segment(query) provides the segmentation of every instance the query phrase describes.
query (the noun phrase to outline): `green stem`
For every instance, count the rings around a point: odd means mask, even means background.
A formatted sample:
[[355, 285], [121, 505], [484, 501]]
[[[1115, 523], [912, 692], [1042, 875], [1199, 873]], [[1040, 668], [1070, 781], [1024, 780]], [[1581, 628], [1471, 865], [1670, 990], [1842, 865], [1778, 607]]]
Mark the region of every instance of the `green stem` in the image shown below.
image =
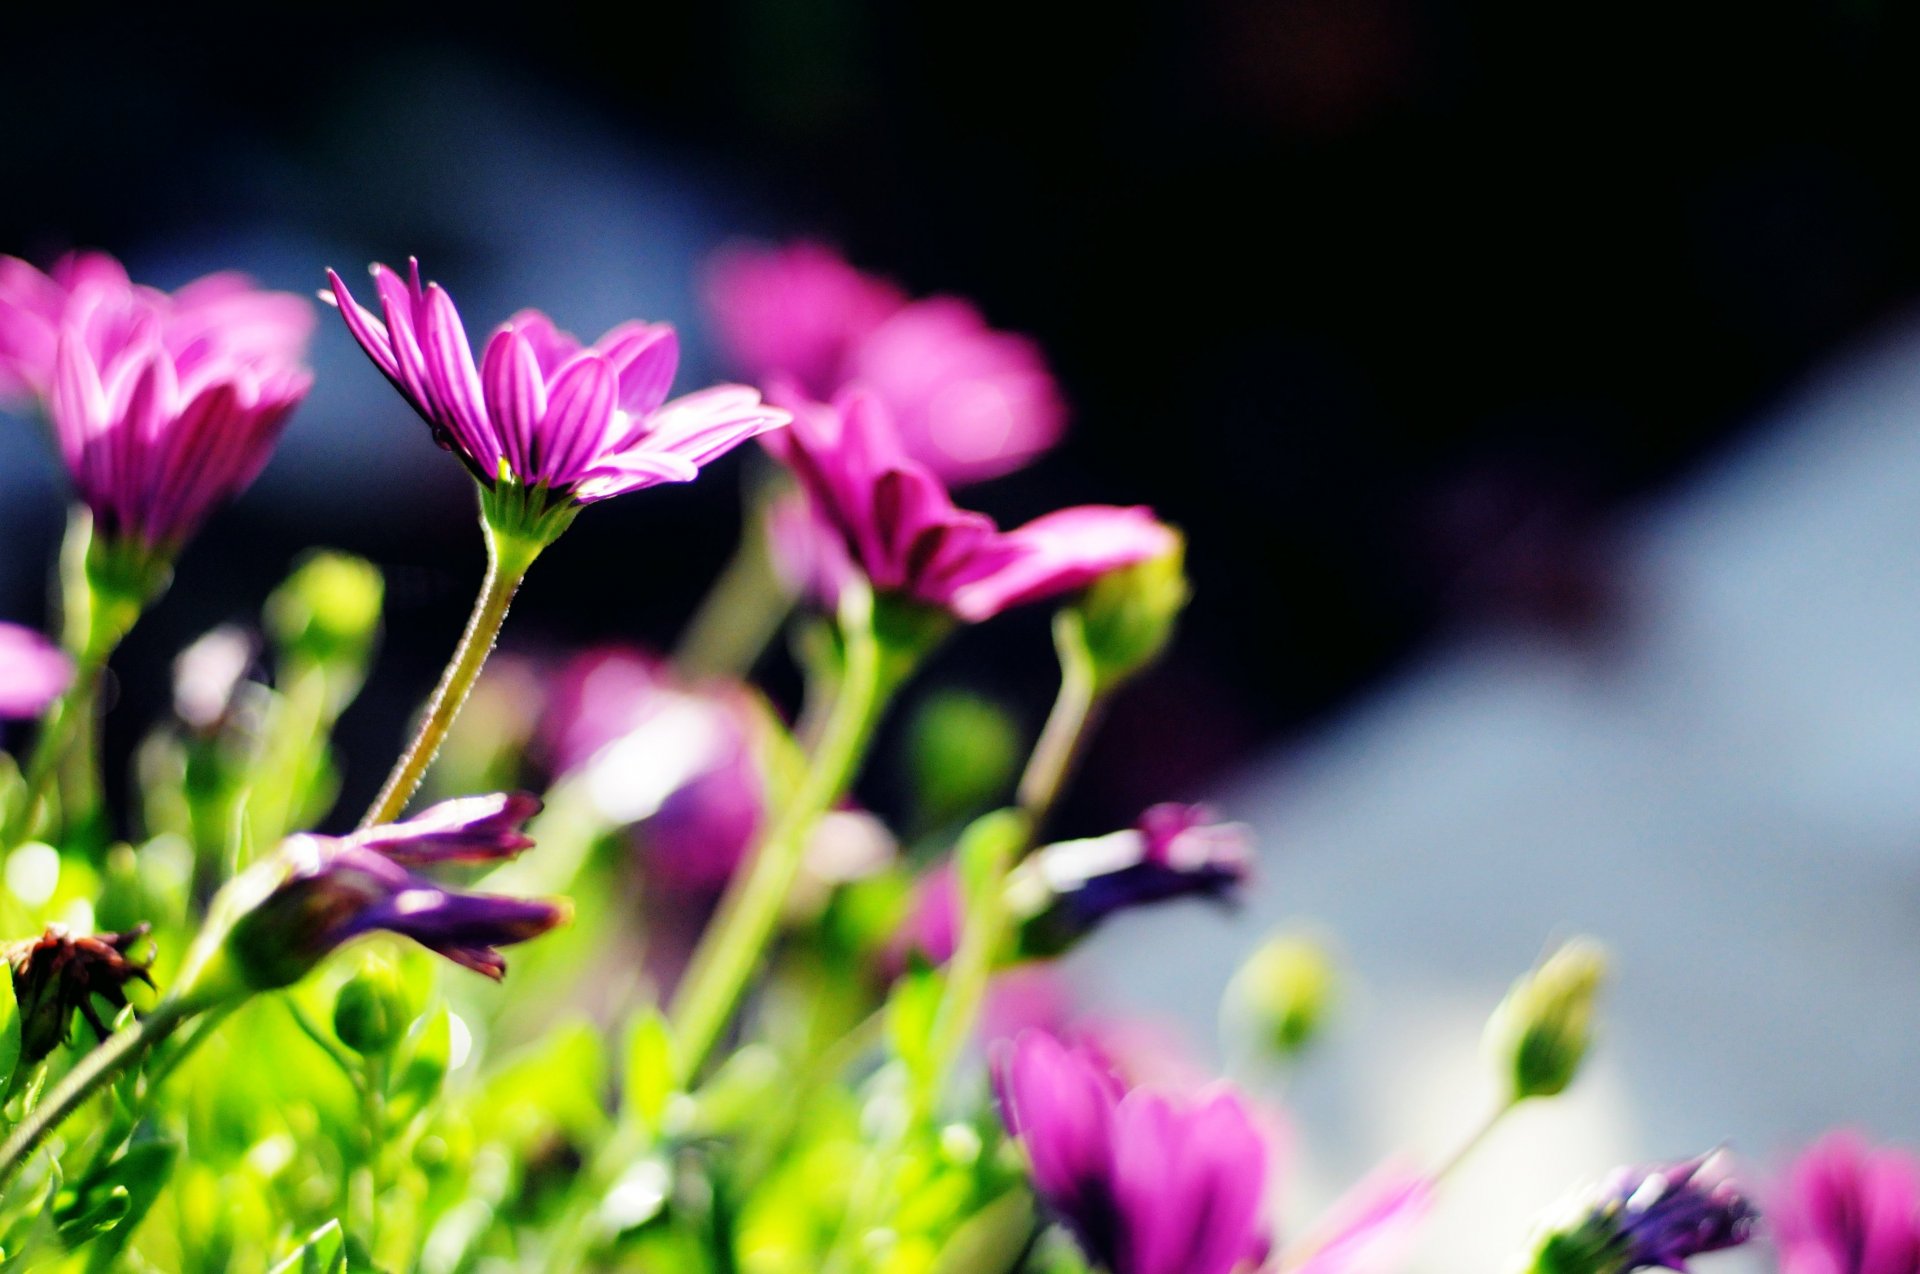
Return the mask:
[[750, 510], [734, 553], [687, 625], [676, 648], [674, 661], [682, 671], [695, 676], [742, 677], [751, 669], [788, 614], [793, 601], [775, 571], [769, 547], [766, 499], [757, 499]]
[[0, 1147], [0, 1194], [4, 1192], [40, 1144], [90, 1097], [116, 1079], [187, 1020], [197, 1009], [184, 1000], [165, 1000], [138, 1022], [108, 1037], [85, 1056], [14, 1130]]
[[1455, 1172], [1520, 1102], [1516, 1099], [1510, 1099], [1499, 1106], [1467, 1137], [1463, 1143], [1432, 1172], [1431, 1181], [1438, 1182]]
[[683, 1082], [698, 1074], [777, 927], [780, 912], [801, 869], [807, 840], [816, 823], [846, 791], [859, 767], [891, 689], [904, 679], [905, 667], [893, 667], [873, 621], [870, 596], [861, 589], [853, 604], [844, 608], [845, 666], [840, 688], [804, 778], [744, 871], [736, 874], [693, 955], [670, 1012]]
[[497, 638], [517, 589], [545, 543], [509, 535], [483, 520], [488, 553], [487, 573], [468, 623], [430, 701], [414, 739], [396, 763], [379, 794], [360, 822], [361, 828], [394, 821], [413, 796], [471, 690]]
[[994, 837], [988, 843], [989, 860], [978, 865], [979, 883], [966, 897], [960, 939], [948, 968], [945, 990], [932, 1027], [925, 1090], [919, 1094], [920, 1114], [929, 1114], [977, 1018], [1008, 934], [1007, 875], [1029, 851], [1053, 809], [1088, 735], [1102, 700], [1092, 660], [1064, 612], [1055, 628], [1061, 668], [1061, 683], [1050, 713], [1018, 785], [1016, 807], [1024, 822], [1019, 837]]
[[5, 845], [10, 850], [26, 840], [37, 824], [39, 811], [49, 796], [59, 769], [78, 735], [78, 724], [94, 712], [104, 671], [104, 660], [77, 664], [73, 681], [44, 717], [23, 775], [24, 795], [5, 834]]

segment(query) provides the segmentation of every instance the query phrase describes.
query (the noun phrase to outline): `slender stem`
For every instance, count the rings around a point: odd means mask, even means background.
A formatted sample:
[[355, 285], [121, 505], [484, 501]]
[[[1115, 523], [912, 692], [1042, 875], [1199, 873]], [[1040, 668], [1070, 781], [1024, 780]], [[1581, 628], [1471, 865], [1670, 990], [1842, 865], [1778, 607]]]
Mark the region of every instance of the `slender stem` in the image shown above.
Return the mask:
[[1019, 837], [997, 837], [989, 843], [990, 860], [978, 866], [981, 881], [965, 900], [960, 939], [948, 968], [946, 987], [932, 1027], [925, 1091], [918, 1095], [924, 1114], [942, 1089], [979, 1012], [1007, 935], [1006, 876], [1030, 849], [1050, 814], [1088, 736], [1102, 700], [1091, 659], [1064, 614], [1056, 631], [1061, 670], [1060, 688], [1017, 788], [1017, 811], [1024, 817]]
[[1437, 1182], [1452, 1174], [1471, 1155], [1518, 1104], [1518, 1100], [1510, 1099], [1494, 1109], [1486, 1119], [1431, 1173], [1431, 1179]]
[[393, 821], [411, 799], [455, 720], [493, 647], [514, 596], [543, 544], [503, 534], [490, 524], [483, 522], [488, 550], [488, 571], [466, 628], [434, 692], [415, 737], [395, 765], [378, 796], [361, 820], [361, 828]]
[[132, 1025], [112, 1035], [85, 1055], [0, 1146], [0, 1193], [4, 1191], [40, 1144], [92, 1095], [118, 1078], [149, 1050], [164, 1040], [197, 1010], [180, 1000], [167, 1000]]
[[759, 499], [749, 511], [737, 548], [684, 630], [675, 651], [674, 662], [688, 675], [744, 677], [778, 630], [793, 602], [775, 571], [769, 546], [766, 501]]
[[683, 1081], [698, 1074], [773, 934], [782, 908], [801, 867], [807, 840], [818, 820], [843, 794], [857, 771], [897, 673], [891, 674], [870, 618], [845, 623], [845, 673], [818, 747], [798, 788], [744, 871], [736, 874], [697, 947], [673, 1003], [671, 1017]]
[[347, 1205], [352, 1222], [350, 1231], [358, 1236], [370, 1252], [379, 1250], [379, 1198], [382, 1186], [382, 1161], [385, 1150], [385, 1067], [382, 1059], [369, 1057], [354, 1073], [361, 1103], [361, 1136], [358, 1161], [349, 1176]]
[[48, 797], [62, 762], [78, 736], [78, 724], [94, 713], [104, 669], [104, 658], [77, 664], [73, 681], [44, 717], [23, 775], [24, 795], [3, 840], [9, 850], [24, 841], [34, 828], [38, 811]]
[[1065, 611], [1056, 620], [1056, 641], [1061, 667], [1061, 686], [1017, 787], [1017, 806], [1032, 819], [1036, 836], [1078, 760], [1101, 700], [1093, 661], [1080, 640], [1073, 617]]

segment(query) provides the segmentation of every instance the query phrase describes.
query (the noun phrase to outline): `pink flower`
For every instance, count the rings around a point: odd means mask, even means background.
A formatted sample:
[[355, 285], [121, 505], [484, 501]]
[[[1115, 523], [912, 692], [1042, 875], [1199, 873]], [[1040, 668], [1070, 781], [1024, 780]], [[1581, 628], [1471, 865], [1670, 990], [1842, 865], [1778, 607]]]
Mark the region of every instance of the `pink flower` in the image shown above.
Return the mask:
[[423, 284], [415, 261], [406, 280], [381, 264], [372, 267], [385, 322], [355, 301], [336, 272], [329, 271], [333, 298], [354, 337], [379, 369], [429, 425], [437, 442], [455, 451], [482, 484], [490, 490], [505, 479], [580, 505], [664, 482], [690, 482], [702, 467], [746, 439], [786, 423], [787, 413], [763, 404], [757, 391], [737, 384], [717, 386], [669, 401], [667, 397], [679, 360], [678, 338], [670, 325], [629, 321], [585, 347], [538, 311], [521, 310], [493, 333], [476, 368], [464, 326], [450, 297], [438, 284]]
[[1797, 1160], [1768, 1212], [1783, 1274], [1913, 1274], [1920, 1269], [1920, 1160], [1903, 1150], [1871, 1147], [1859, 1134], [1839, 1130], [1823, 1137]]
[[[1004, 533], [985, 515], [956, 508], [941, 481], [925, 466], [908, 457], [879, 398], [859, 390], [843, 393], [832, 406], [795, 399], [791, 428], [766, 440], [767, 447], [800, 479], [823, 526], [832, 529], [846, 555], [880, 593], [898, 595], [944, 610], [967, 622], [980, 622], [1018, 604], [1061, 595], [1082, 588], [1109, 572], [1173, 550], [1175, 534], [1143, 507], [1083, 506], [1052, 513]], [[826, 554], [808, 553], [811, 561], [831, 560]]]
[[1412, 1235], [1431, 1210], [1434, 1200], [1433, 1179], [1405, 1164], [1388, 1161], [1356, 1185], [1332, 1207], [1320, 1233], [1302, 1245], [1306, 1256], [1291, 1255], [1285, 1267], [1293, 1274], [1382, 1274], [1397, 1267], [1407, 1254]]
[[[311, 385], [311, 374], [298, 363], [299, 351], [265, 334], [277, 321], [257, 315], [253, 303], [225, 280], [183, 308], [144, 293], [83, 284], [71, 294], [60, 318], [47, 405], [58, 445], [80, 499], [93, 511], [96, 532], [170, 552], [192, 535], [214, 508], [246, 488], [265, 466], [280, 431]], [[236, 320], [237, 343], [228, 345], [222, 315]], [[261, 313], [278, 312], [278, 304], [261, 301]]]
[[698, 892], [723, 886], [754, 843], [763, 823], [767, 785], [760, 758], [761, 716], [747, 689], [727, 682], [688, 684], [674, 675], [667, 663], [633, 649], [611, 648], [581, 654], [562, 668], [540, 730], [557, 772], [582, 775], [595, 802], [608, 817], [635, 826], [654, 878]]
[[20, 719], [37, 717], [68, 687], [74, 675], [71, 660], [40, 634], [22, 626], [0, 622], [0, 719]]
[[109, 362], [110, 346], [124, 340], [129, 326], [144, 317], [159, 321], [161, 343], [180, 365], [194, 366], [216, 346], [226, 357], [249, 365], [300, 363], [315, 323], [311, 304], [294, 294], [259, 290], [247, 276], [229, 271], [205, 276], [171, 294], [133, 284], [119, 262], [102, 252], [75, 252], [61, 258], [45, 273], [16, 258], [0, 256], [0, 399], [50, 395], [53, 386], [61, 327], [70, 315], [82, 316], [96, 364]]
[[1225, 1088], [1186, 1096], [1126, 1087], [1091, 1054], [1031, 1030], [1002, 1051], [993, 1072], [1004, 1124], [1026, 1149], [1035, 1193], [1068, 1226], [1090, 1258], [1114, 1274], [1225, 1274], [1263, 1259], [1269, 1246], [1263, 1206], [1269, 1168], [1267, 1145], [1239, 1098]]
[[778, 248], [735, 248], [719, 254], [710, 271], [706, 297], [723, 344], [747, 374], [764, 384], [791, 380], [810, 398], [825, 401], [855, 382], [875, 392], [892, 412], [908, 455], [953, 484], [988, 479], [1021, 467], [1052, 446], [1064, 429], [1066, 409], [1038, 345], [1024, 336], [993, 330], [970, 302], [946, 295], [911, 302], [892, 283], [861, 273], [823, 245], [801, 242]]

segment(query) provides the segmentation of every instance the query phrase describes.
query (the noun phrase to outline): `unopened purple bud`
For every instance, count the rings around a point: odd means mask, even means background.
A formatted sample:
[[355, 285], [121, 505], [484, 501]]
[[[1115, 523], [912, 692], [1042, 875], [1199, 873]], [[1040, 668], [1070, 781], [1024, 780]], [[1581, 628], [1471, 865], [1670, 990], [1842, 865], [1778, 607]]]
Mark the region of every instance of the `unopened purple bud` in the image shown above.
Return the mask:
[[1752, 1236], [1759, 1214], [1744, 1194], [1718, 1171], [1718, 1152], [1669, 1165], [1623, 1168], [1611, 1176], [1569, 1222], [1550, 1231], [1540, 1242], [1528, 1267], [1529, 1274], [1621, 1274], [1652, 1268], [1685, 1271], [1694, 1256], [1740, 1245]]

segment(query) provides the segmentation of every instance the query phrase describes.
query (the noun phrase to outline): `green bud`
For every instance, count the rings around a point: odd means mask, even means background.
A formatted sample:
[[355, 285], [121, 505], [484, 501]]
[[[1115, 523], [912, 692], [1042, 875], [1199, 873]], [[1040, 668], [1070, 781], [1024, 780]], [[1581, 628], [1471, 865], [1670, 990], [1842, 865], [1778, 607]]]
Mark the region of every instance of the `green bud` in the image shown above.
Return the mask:
[[364, 1056], [386, 1055], [404, 1038], [413, 1017], [411, 1002], [399, 974], [388, 961], [371, 957], [337, 992], [333, 1014], [333, 1030], [343, 1044]]
[[1296, 1058], [1319, 1033], [1336, 996], [1338, 976], [1332, 956], [1325, 945], [1307, 934], [1283, 934], [1269, 939], [1243, 964], [1228, 989], [1228, 1015], [1242, 1022], [1259, 1045], [1286, 1059]]
[[910, 751], [924, 822], [935, 827], [966, 818], [1000, 799], [1009, 786], [1020, 759], [1021, 736], [1007, 713], [991, 701], [964, 691], [945, 691], [929, 696], [912, 721]]
[[1177, 536], [1175, 547], [1161, 556], [1107, 574], [1089, 588], [1075, 610], [1081, 626], [1081, 639], [1092, 661], [1100, 685], [1108, 688], [1138, 673], [1158, 658], [1171, 640], [1177, 618], [1191, 595], [1184, 569], [1184, 539]]
[[1562, 946], [1531, 972], [1516, 981], [1489, 1021], [1486, 1036], [1487, 1048], [1510, 1079], [1512, 1100], [1559, 1094], [1570, 1084], [1590, 1047], [1595, 998], [1608, 970], [1605, 950], [1589, 938], [1576, 938]]
[[347, 659], [357, 663], [365, 659], [374, 639], [383, 603], [383, 581], [378, 569], [364, 559], [341, 553], [321, 552], [308, 557], [269, 597], [265, 611], [266, 624], [276, 643], [284, 650], [321, 664]]

